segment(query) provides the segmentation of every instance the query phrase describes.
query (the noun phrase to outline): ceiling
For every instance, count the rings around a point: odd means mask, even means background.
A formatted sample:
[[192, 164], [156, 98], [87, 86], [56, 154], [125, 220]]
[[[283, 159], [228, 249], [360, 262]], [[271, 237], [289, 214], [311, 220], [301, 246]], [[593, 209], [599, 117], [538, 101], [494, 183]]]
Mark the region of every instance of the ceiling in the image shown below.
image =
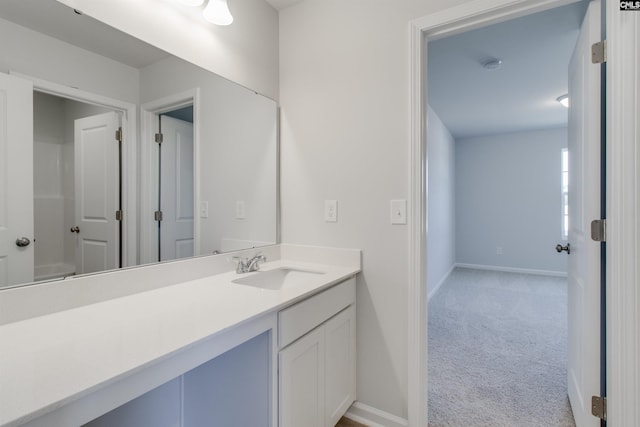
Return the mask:
[[277, 10], [281, 10], [294, 4], [299, 3], [303, 0], [266, 0], [269, 4]]
[[7, 20], [74, 45], [139, 69], [168, 56], [167, 53], [85, 15], [79, 15], [70, 8], [54, 0], [0, 0], [0, 17]]
[[[520, 131], [562, 127], [567, 125], [567, 109], [557, 102], [556, 98], [568, 92], [568, 64], [579, 33], [579, 27], [588, 2], [580, 2], [429, 42], [428, 47], [428, 102], [456, 139]], [[501, 69], [489, 70], [483, 68], [482, 63], [491, 58], [497, 58], [503, 61]]]

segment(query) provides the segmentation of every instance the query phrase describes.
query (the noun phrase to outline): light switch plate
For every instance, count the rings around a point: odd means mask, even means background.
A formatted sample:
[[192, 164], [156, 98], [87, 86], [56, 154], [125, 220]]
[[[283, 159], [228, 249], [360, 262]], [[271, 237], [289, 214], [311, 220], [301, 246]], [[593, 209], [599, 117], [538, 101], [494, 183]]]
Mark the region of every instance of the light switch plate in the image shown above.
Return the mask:
[[200, 206], [200, 217], [203, 218], [208, 218], [209, 213], [208, 202], [206, 201], [201, 201]]
[[337, 200], [325, 200], [325, 205], [324, 214], [325, 222], [337, 222]]
[[235, 218], [238, 219], [245, 219], [245, 202], [241, 200], [237, 201], [236, 202], [236, 207], [235, 212], [236, 210]]
[[407, 201], [403, 199], [399, 200], [391, 200], [390, 206], [391, 210], [390, 214], [391, 216], [391, 224], [398, 224], [402, 225], [407, 224]]

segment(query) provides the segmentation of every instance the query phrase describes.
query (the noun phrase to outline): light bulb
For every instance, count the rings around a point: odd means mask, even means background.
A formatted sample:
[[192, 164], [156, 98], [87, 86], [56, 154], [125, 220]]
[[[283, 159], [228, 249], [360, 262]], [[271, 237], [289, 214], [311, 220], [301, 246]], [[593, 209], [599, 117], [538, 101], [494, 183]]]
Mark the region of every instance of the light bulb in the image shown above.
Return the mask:
[[569, 107], [569, 98], [567, 94], [561, 96], [556, 99], [560, 104], [567, 108]]
[[223, 26], [230, 25], [233, 21], [233, 17], [230, 12], [226, 0], [210, 0], [203, 12], [203, 15], [206, 20], [214, 24]]
[[197, 6], [201, 6], [204, 2], [204, 0], [177, 0], [180, 2], [185, 5], [190, 6], [196, 7]]

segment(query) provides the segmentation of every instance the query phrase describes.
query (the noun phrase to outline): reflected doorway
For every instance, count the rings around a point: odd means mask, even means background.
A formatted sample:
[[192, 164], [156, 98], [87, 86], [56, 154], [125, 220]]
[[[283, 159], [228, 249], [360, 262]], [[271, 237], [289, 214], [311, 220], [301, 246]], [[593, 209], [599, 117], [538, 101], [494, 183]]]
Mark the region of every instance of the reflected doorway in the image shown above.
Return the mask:
[[121, 166], [122, 158], [120, 142], [115, 139], [121, 125], [121, 113], [109, 108], [41, 92], [34, 91], [33, 97], [34, 137], [33, 155], [34, 193], [34, 280], [39, 281], [118, 268], [122, 265], [122, 237]]

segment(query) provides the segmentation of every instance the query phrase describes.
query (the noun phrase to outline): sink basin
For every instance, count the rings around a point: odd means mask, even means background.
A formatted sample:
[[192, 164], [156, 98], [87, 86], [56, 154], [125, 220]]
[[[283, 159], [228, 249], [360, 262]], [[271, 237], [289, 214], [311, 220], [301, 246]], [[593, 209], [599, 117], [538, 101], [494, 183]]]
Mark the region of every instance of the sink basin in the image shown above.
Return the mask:
[[233, 283], [265, 289], [276, 290], [287, 288], [303, 283], [311, 278], [316, 277], [326, 273], [316, 271], [284, 267], [266, 271], [261, 271], [251, 275], [232, 280]]

